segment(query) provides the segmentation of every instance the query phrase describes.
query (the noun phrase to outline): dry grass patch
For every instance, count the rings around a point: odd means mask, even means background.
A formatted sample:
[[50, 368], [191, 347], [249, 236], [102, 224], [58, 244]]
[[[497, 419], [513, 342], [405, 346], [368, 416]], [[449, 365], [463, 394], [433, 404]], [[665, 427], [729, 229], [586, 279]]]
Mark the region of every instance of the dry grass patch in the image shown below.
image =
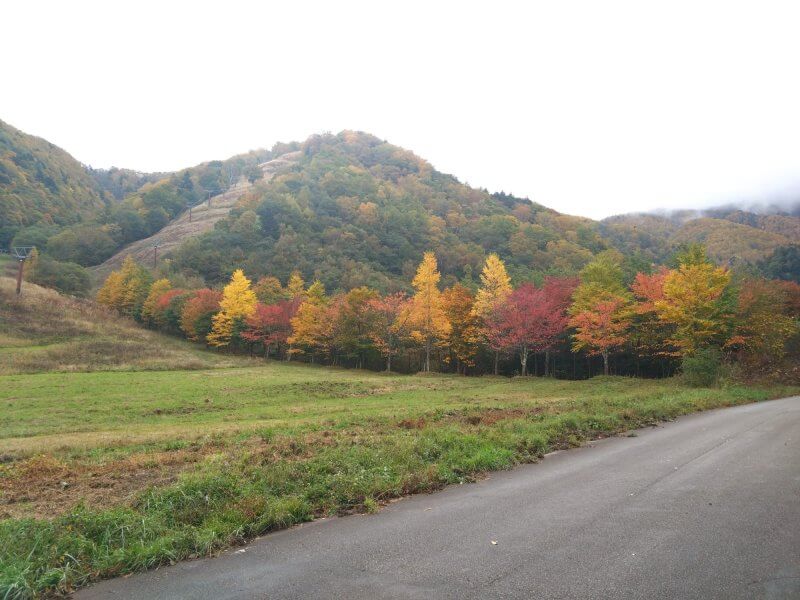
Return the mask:
[[143, 329], [128, 319], [121, 317], [90, 300], [63, 296], [54, 291], [26, 282], [21, 296], [16, 296], [14, 279], [0, 277], [0, 328], [4, 329], [0, 337], [0, 375], [7, 374], [58, 371], [197, 369], [251, 365], [255, 362], [245, 357], [228, 356], [205, 351], [190, 343]]
[[103, 508], [132, 502], [142, 490], [152, 486], [162, 486], [175, 482], [178, 474], [191, 468], [204, 457], [200, 450], [180, 450], [172, 452], [142, 453], [100, 464], [85, 462], [61, 460], [49, 455], [40, 455], [0, 466], [0, 518], [52, 518], [62, 514], [79, 503], [91, 508]]

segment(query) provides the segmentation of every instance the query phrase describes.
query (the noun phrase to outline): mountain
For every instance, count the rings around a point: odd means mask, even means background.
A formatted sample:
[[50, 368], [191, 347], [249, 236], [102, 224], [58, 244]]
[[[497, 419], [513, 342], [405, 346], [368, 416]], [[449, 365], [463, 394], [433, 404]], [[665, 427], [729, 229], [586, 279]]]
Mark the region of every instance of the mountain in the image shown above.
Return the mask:
[[363, 132], [345, 131], [337, 135], [315, 135], [302, 144], [296, 161], [286, 170], [254, 186], [224, 220], [217, 223], [214, 230], [184, 243], [171, 254], [170, 269], [201, 277], [212, 284], [226, 280], [234, 268], [243, 267], [251, 278], [269, 274], [284, 279], [296, 269], [308, 280], [319, 279], [330, 289], [346, 289], [366, 284], [381, 290], [406, 288], [425, 249], [435, 251], [446, 282], [462, 279], [468, 282], [478, 274], [487, 253], [496, 252], [506, 259], [512, 276], [518, 279], [539, 278], [546, 274], [576, 273], [595, 253], [609, 248], [598, 232], [598, 224], [590, 219], [567, 216], [522, 198], [472, 188], [443, 173], [412, 153]]
[[[319, 279], [330, 289], [346, 289], [366, 285], [382, 290], [405, 289], [424, 250], [435, 251], [446, 285], [458, 280], [472, 286], [487, 253], [496, 252], [504, 259], [514, 280], [540, 280], [547, 275], [575, 275], [595, 254], [612, 248], [622, 252], [627, 274], [667, 261], [681, 246], [703, 242], [718, 263], [755, 267], [779, 249], [800, 242], [800, 218], [787, 214], [756, 214], [730, 207], [703, 211], [683, 211], [670, 214], [624, 215], [599, 222], [562, 214], [522, 197], [471, 188], [412, 153], [364, 132], [344, 131], [336, 135], [319, 135], [291, 148], [299, 148], [290, 164], [249, 188], [212, 230], [197, 236], [194, 231], [180, 237], [184, 243], [163, 254], [168, 275], [198, 276], [212, 285], [224, 282], [235, 268], [243, 267], [253, 279], [270, 274], [285, 280], [296, 269], [308, 280]], [[777, 267], [785, 271], [784, 259]]]
[[270, 150], [259, 150], [169, 173], [140, 173], [124, 169], [95, 170], [82, 165], [63, 150], [0, 122], [0, 248], [12, 241], [35, 245], [54, 262], [67, 261], [94, 268], [97, 279], [102, 278], [128, 255], [149, 264], [154, 244], [159, 244], [160, 270], [173, 278], [200, 278], [212, 286], [225, 281], [234, 269], [242, 266], [253, 279], [270, 274], [285, 280], [296, 269], [308, 280], [319, 279], [331, 290], [367, 285], [382, 290], [405, 289], [424, 250], [435, 250], [446, 285], [458, 280], [473, 286], [486, 254], [496, 252], [504, 259], [514, 280], [540, 280], [547, 275], [574, 275], [597, 253], [614, 248], [622, 253], [628, 274], [668, 260], [682, 244], [705, 243], [717, 263], [763, 268], [784, 274], [795, 271], [796, 244], [800, 243], [800, 209], [760, 209], [756, 213], [733, 206], [697, 211], [622, 215], [599, 221], [567, 215], [514, 195], [471, 188], [411, 152], [366, 133], [353, 131], [313, 136], [303, 143], [277, 144]]
[[104, 190], [84, 166], [65, 151], [43, 139], [23, 133], [0, 120], [0, 247], [7, 247], [15, 233], [23, 227], [41, 222], [58, 226], [77, 223], [96, 214], [105, 207]]

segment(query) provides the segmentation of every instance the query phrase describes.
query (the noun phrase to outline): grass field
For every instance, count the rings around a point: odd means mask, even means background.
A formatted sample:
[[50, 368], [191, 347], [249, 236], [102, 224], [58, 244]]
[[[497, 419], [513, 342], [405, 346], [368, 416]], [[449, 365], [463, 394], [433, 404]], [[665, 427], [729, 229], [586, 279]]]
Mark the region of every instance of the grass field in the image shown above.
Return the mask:
[[[72, 301], [32, 286], [27, 309], [6, 294], [0, 297], [0, 577], [0, 599], [66, 593], [93, 580], [133, 572], [190, 557], [207, 555], [265, 532], [322, 516], [373, 511], [389, 500], [411, 493], [433, 491], [447, 484], [470, 481], [486, 472], [540, 459], [544, 453], [695, 411], [794, 394], [798, 390], [786, 387], [686, 388], [677, 380], [643, 380], [603, 377], [586, 381], [438, 375], [401, 376], [227, 357], [140, 329], [85, 302]], [[51, 352], [59, 344], [69, 345], [76, 353]]]

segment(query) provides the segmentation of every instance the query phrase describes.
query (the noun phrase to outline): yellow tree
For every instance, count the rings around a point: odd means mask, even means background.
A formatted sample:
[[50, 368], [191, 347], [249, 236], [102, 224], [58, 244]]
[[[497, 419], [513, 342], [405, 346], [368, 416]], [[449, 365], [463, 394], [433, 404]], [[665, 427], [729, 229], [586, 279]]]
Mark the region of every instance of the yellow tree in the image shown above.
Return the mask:
[[156, 304], [159, 297], [172, 288], [169, 279], [163, 278], [154, 282], [150, 288], [148, 295], [142, 305], [141, 315], [141, 319], [144, 324], [148, 326], [155, 325], [154, 319]]
[[119, 306], [116, 308], [123, 314], [139, 320], [141, 316], [142, 305], [148, 294], [150, 286], [152, 282], [152, 277], [146, 269], [134, 261], [130, 254], [124, 261], [121, 270], [123, 290], [119, 300]]
[[663, 297], [654, 303], [655, 312], [663, 322], [674, 325], [675, 329], [670, 342], [676, 346], [682, 355], [686, 355], [715, 341], [722, 342], [731, 324], [732, 313], [734, 309], [733, 298], [725, 294], [731, 280], [730, 272], [726, 269], [706, 262], [695, 261], [680, 266], [677, 270], [670, 271], [665, 277], [663, 285]]
[[445, 313], [451, 325], [451, 333], [448, 339], [448, 346], [450, 353], [446, 360], [455, 362], [456, 372], [466, 374], [466, 369], [475, 365], [475, 360], [481, 340], [481, 334], [480, 321], [472, 309], [474, 300], [472, 293], [459, 283], [443, 291], [442, 298]]
[[293, 271], [291, 274], [287, 283], [286, 290], [289, 299], [305, 296], [305, 283], [301, 275], [298, 271]]
[[327, 347], [326, 340], [330, 337], [331, 325], [325, 317], [329, 300], [325, 294], [324, 284], [316, 280], [308, 289], [306, 297], [298, 309], [297, 314], [291, 319], [292, 332], [287, 341], [290, 346], [289, 357], [293, 353], [310, 351], [313, 363], [314, 351], [325, 351]]
[[227, 346], [245, 319], [254, 313], [257, 301], [255, 293], [251, 288], [251, 282], [244, 274], [242, 270], [238, 269], [233, 274], [229, 283], [223, 290], [223, 296], [220, 302], [220, 311], [212, 318], [212, 329], [207, 338], [208, 343], [213, 346]]
[[116, 310], [118, 308], [123, 291], [123, 279], [122, 274], [118, 271], [113, 271], [106, 279], [97, 294], [96, 299], [97, 303]]
[[570, 311], [573, 315], [585, 310], [590, 310], [600, 302], [619, 299], [631, 300], [631, 296], [625, 285], [621, 263], [623, 258], [619, 252], [613, 251], [606, 251], [599, 254], [580, 271], [580, 284], [576, 289], [573, 295], [573, 302]]
[[504, 264], [497, 254], [490, 254], [487, 258], [480, 277], [481, 285], [476, 294], [472, 310], [477, 317], [484, 319], [492, 314], [501, 303], [505, 301], [512, 291], [511, 281]]
[[152, 279], [148, 271], [134, 261], [129, 255], [124, 261], [120, 270], [112, 272], [106, 280], [97, 295], [97, 302], [114, 309], [123, 314], [138, 319], [140, 319], [142, 306], [149, 292]]
[[430, 357], [433, 343], [445, 341], [451, 332], [451, 327], [444, 310], [444, 303], [438, 285], [441, 278], [434, 253], [426, 252], [414, 278], [412, 284], [416, 292], [411, 301], [409, 308], [408, 320], [411, 330], [412, 339], [423, 345], [425, 350], [424, 372], [430, 372]]
[[[487, 339], [487, 321], [504, 302], [512, 292], [510, 279], [503, 262], [498, 255], [493, 253], [487, 257], [480, 277], [481, 285], [476, 294], [472, 310], [473, 314], [479, 319], [482, 330], [482, 338]], [[498, 373], [499, 350], [495, 350], [494, 361], [494, 375]]]
[[34, 247], [30, 252], [27, 259], [24, 261], [23, 268], [23, 274], [26, 281], [33, 281], [36, 276], [36, 272], [40, 259], [38, 249]]

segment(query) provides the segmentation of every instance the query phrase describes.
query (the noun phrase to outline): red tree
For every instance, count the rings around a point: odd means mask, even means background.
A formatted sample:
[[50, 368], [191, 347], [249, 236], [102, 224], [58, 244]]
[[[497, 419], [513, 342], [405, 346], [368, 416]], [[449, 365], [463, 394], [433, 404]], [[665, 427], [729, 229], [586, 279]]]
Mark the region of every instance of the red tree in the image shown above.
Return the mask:
[[[568, 322], [567, 309], [577, 282], [573, 279], [548, 278], [542, 288], [536, 288], [533, 284], [525, 283], [512, 292], [495, 313], [487, 319], [489, 345], [496, 350], [514, 350], [520, 357], [522, 376], [527, 375], [527, 360], [530, 352], [549, 352], [566, 328]], [[549, 368], [546, 364], [546, 375]]]
[[162, 330], [180, 331], [180, 315], [186, 299], [187, 291], [182, 289], [171, 289], [158, 296], [153, 307], [151, 319]]
[[296, 314], [302, 299], [298, 297], [291, 300], [283, 300], [271, 305], [257, 304], [255, 312], [245, 320], [245, 327], [240, 336], [250, 342], [263, 344], [265, 357], [269, 355], [271, 348], [275, 347], [278, 353], [286, 347], [288, 339], [292, 332], [291, 320]]
[[669, 272], [665, 267], [653, 274], [639, 273], [637, 274], [631, 286], [631, 290], [639, 301], [635, 309], [638, 314], [643, 314], [655, 311], [655, 303], [664, 299], [664, 282]]
[[540, 344], [537, 350], [545, 352], [545, 376], [549, 376], [550, 351], [565, 331], [569, 323], [568, 309], [572, 301], [572, 297], [579, 283], [578, 278], [572, 277], [547, 277], [544, 282], [543, 289], [546, 305], [542, 307], [541, 314], [542, 329], [540, 335]]
[[638, 273], [631, 286], [631, 290], [636, 298], [636, 302], [633, 307], [634, 315], [634, 322], [629, 335], [629, 340], [637, 356], [678, 356], [677, 348], [668, 342], [674, 331], [674, 326], [661, 320], [656, 309], [656, 303], [664, 301], [665, 297], [664, 288], [664, 283], [670, 272], [667, 268], [663, 267], [658, 271], [652, 274]]

